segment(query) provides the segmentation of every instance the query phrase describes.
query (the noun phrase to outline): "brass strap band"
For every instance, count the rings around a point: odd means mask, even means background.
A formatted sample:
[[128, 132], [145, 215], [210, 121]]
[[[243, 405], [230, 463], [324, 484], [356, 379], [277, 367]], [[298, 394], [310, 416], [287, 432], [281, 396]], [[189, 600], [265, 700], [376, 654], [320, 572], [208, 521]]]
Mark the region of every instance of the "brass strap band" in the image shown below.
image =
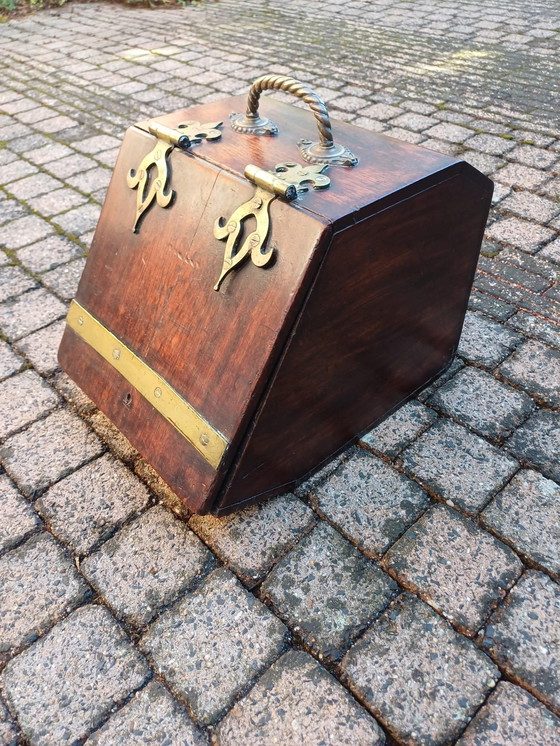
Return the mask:
[[229, 443], [225, 437], [215, 429], [183, 398], [172, 387], [76, 301], [72, 301], [66, 321], [69, 327], [88, 344], [144, 397], [213, 467], [217, 469]]

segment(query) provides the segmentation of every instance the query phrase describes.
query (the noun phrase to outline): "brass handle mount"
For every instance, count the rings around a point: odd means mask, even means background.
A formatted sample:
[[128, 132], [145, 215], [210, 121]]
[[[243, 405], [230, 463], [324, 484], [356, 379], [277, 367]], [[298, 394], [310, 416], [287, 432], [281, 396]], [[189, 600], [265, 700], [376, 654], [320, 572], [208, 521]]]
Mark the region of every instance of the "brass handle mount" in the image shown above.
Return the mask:
[[245, 114], [233, 113], [230, 116], [231, 127], [237, 132], [254, 135], [278, 135], [278, 127], [274, 122], [260, 115], [258, 109], [260, 94], [265, 90], [281, 90], [301, 98], [314, 113], [319, 135], [319, 142], [314, 142], [306, 138], [298, 141], [298, 147], [302, 156], [307, 162], [319, 164], [353, 166], [357, 165], [359, 159], [345, 146], [334, 142], [329, 114], [325, 104], [316, 92], [306, 85], [290, 77], [275, 75], [267, 75], [257, 79], [250, 88]]

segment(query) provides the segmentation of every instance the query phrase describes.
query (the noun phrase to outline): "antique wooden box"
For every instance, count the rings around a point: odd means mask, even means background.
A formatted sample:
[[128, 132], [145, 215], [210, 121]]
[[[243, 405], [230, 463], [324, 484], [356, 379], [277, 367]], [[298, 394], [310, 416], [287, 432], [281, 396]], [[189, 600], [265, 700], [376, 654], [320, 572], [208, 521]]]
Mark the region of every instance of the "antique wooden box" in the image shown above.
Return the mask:
[[[465, 162], [337, 121], [334, 145], [328, 113], [318, 96], [301, 83], [276, 75], [256, 80], [249, 94], [168, 114], [130, 128], [125, 136], [77, 295], [70, 309], [59, 353], [60, 364], [194, 512], [222, 513], [289, 489], [401, 405], [445, 370], [456, 351], [491, 199], [492, 182]], [[302, 108], [258, 95], [267, 88], [281, 89], [301, 98], [310, 108]]]

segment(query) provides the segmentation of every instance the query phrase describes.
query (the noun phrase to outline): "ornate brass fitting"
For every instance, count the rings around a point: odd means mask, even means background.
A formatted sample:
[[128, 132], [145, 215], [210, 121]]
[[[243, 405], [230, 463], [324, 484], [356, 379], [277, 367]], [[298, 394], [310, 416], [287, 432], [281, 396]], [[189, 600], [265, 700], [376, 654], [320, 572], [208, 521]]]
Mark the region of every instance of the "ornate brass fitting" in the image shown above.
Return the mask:
[[[322, 173], [328, 165], [318, 165], [303, 167], [296, 163], [279, 163], [273, 171], [266, 171], [253, 165], [248, 165], [244, 172], [247, 179], [257, 186], [254, 196], [237, 208], [228, 220], [222, 217], [216, 219], [214, 227], [214, 236], [220, 240], [227, 240], [221, 274], [213, 290], [217, 291], [226, 276], [250, 255], [252, 261], [256, 266], [263, 267], [271, 261], [274, 253], [274, 247], [265, 249], [270, 227], [270, 204], [276, 197], [281, 197], [288, 201], [293, 201], [299, 193], [307, 191], [310, 187], [320, 189], [328, 187], [331, 180]], [[251, 216], [256, 220], [256, 229], [248, 235], [240, 245], [244, 221]]]
[[[142, 160], [137, 170], [132, 168], [127, 176], [127, 185], [133, 189], [137, 189], [137, 201], [136, 216], [132, 231], [137, 232], [139, 222], [141, 217], [156, 198], [160, 206], [164, 208], [169, 206], [174, 196], [174, 191], [168, 188], [169, 168], [167, 160], [168, 155], [175, 146], [187, 151], [194, 144], [199, 143], [204, 139], [212, 141], [220, 138], [222, 133], [219, 129], [223, 122], [204, 124], [194, 121], [180, 123], [176, 130], [154, 121], [148, 123], [148, 131], [157, 138], [155, 146]], [[155, 179], [151, 178], [150, 171], [154, 167], [158, 170]]]
[[254, 135], [278, 135], [278, 127], [273, 121], [259, 114], [258, 108], [261, 92], [265, 90], [281, 90], [302, 99], [314, 113], [320, 141], [314, 142], [309, 139], [298, 140], [298, 147], [304, 160], [311, 163], [341, 166], [356, 166], [359, 160], [346, 146], [334, 142], [329, 114], [326, 106], [318, 94], [306, 85], [292, 78], [280, 75], [268, 75], [258, 78], [250, 88], [245, 114], [233, 113], [229, 116], [232, 129], [237, 132]]

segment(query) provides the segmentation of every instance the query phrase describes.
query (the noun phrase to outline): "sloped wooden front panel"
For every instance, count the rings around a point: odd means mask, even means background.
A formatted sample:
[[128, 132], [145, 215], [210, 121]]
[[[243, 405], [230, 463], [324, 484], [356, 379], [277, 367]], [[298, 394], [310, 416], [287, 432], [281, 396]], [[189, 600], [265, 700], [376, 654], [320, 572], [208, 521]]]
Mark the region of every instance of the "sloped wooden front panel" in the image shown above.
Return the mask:
[[271, 206], [272, 228], [269, 241], [276, 247], [274, 264], [263, 269], [249, 261], [227, 277], [218, 293], [212, 289], [221, 271], [225, 243], [213, 237], [215, 219], [228, 216], [255, 191], [248, 182], [181, 151], [173, 151], [170, 158], [175, 201], [166, 210], [155, 204], [145, 214], [138, 233], [132, 233], [137, 193], [126, 186], [126, 175], [153, 146], [153, 138], [133, 128], [125, 137], [76, 300], [176, 390], [198, 412], [231, 443], [221, 468], [216, 471], [108, 364], [72, 331], [66, 330], [59, 356], [63, 367], [193, 509], [203, 510], [221, 479], [228, 462], [251, 417], [264, 384], [276, 360], [321, 250], [321, 240], [327, 226], [298, 207], [275, 200]]

